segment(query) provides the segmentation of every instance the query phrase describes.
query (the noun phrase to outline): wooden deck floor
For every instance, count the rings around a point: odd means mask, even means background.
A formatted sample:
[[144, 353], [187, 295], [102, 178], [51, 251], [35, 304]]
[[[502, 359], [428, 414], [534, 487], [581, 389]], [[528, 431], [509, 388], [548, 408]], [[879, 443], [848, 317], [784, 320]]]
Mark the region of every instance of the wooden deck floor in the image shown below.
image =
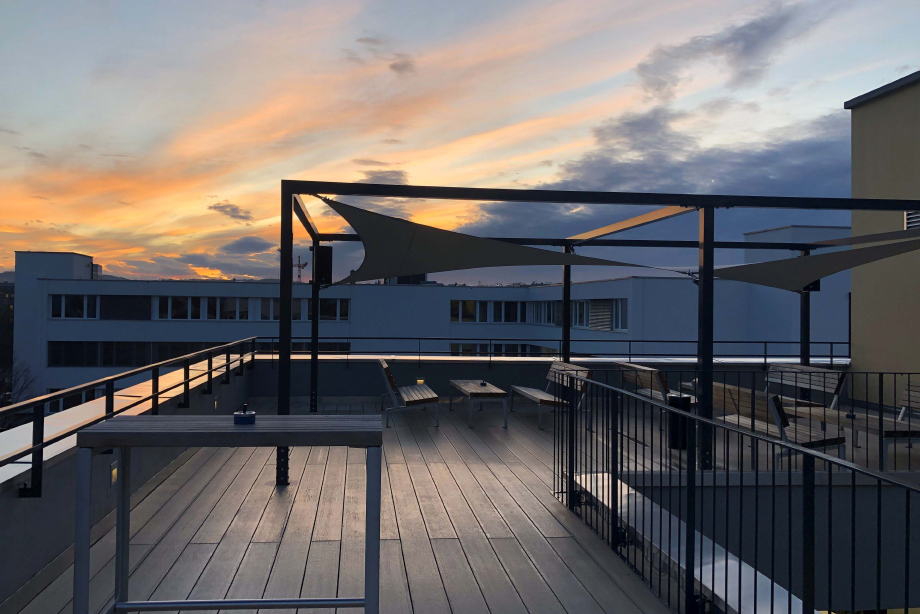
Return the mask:
[[[634, 613], [668, 611], [625, 564], [551, 495], [552, 434], [537, 429], [535, 407], [517, 406], [506, 432], [501, 426], [500, 408], [487, 405], [484, 412], [475, 412], [473, 429], [466, 428], [465, 411], [448, 412], [442, 403], [441, 428], [435, 428], [431, 412], [417, 409], [394, 414], [394, 427], [385, 431], [381, 544], [381, 610], [387, 612], [513, 613], [517, 612]], [[291, 484], [282, 490], [274, 487], [274, 449], [200, 449], [132, 509], [131, 600], [282, 597], [359, 596], [363, 593], [364, 451], [335, 447], [294, 448], [290, 463]], [[111, 530], [93, 545], [91, 560], [91, 598], [94, 611], [102, 611], [111, 601], [114, 572], [114, 534]], [[21, 611], [33, 614], [71, 612], [72, 566]], [[372, 403], [325, 403], [322, 410], [328, 413], [377, 413]], [[271, 404], [253, 406], [255, 410], [271, 414]]]

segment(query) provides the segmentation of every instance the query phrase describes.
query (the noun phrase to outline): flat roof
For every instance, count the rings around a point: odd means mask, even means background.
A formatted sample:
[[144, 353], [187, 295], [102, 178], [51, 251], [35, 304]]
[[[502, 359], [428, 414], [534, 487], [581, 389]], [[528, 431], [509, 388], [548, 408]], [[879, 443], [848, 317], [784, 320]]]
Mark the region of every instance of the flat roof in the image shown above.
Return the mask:
[[910, 86], [920, 83], [920, 70], [881, 87], [856, 97], [844, 103], [844, 109], [853, 109], [866, 103], [893, 93]]
[[745, 236], [749, 235], [793, 228], [804, 228], [813, 229], [817, 228], [826, 229], [843, 229], [850, 230], [852, 226], [822, 225], [810, 225], [792, 224], [783, 226], [747, 232], [743, 233]]

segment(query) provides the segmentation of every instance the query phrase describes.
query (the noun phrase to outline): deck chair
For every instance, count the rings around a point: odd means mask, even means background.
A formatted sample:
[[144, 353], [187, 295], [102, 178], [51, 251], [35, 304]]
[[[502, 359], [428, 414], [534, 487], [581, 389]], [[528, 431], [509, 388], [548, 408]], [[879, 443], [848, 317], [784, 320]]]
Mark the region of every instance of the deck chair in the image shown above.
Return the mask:
[[[424, 407], [434, 405], [436, 426], [439, 427], [439, 397], [431, 388], [424, 384], [411, 386], [397, 387], [395, 380], [386, 362], [380, 358], [379, 363], [387, 391], [381, 395], [381, 410], [386, 412], [385, 426], [390, 428], [390, 412], [394, 410], [407, 409], [413, 407]], [[390, 400], [385, 409], [383, 406], [388, 395]]]

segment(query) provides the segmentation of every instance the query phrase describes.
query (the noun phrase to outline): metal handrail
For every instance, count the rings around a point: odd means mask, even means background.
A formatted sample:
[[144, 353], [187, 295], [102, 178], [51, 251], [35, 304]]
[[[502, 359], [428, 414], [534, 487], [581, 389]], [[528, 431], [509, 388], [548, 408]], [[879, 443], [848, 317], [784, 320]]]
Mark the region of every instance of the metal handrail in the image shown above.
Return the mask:
[[[256, 356], [256, 337], [251, 337], [169, 359], [56, 392], [40, 396], [3, 408], [0, 412], [0, 417], [32, 409], [32, 444], [0, 458], [0, 468], [31, 454], [30, 485], [21, 487], [19, 492], [21, 497], [40, 497], [42, 492], [43, 452], [45, 448], [70, 436], [82, 429], [150, 401], [152, 413], [158, 413], [160, 395], [182, 387], [183, 391], [181, 406], [188, 406], [191, 382], [207, 377], [208, 384], [205, 393], [212, 393], [213, 372], [222, 371], [226, 382], [232, 368], [238, 365], [241, 371], [248, 355], [251, 369]], [[87, 420], [49, 438], [44, 437], [45, 407], [47, 403], [52, 402], [105, 386], [105, 411], [103, 415]], [[115, 410], [114, 406], [115, 382], [147, 373], [151, 375], [151, 393]], [[183, 379], [167, 388], [159, 389], [159, 369], [177, 366], [184, 368]], [[192, 376], [190, 370], [191, 361], [206, 356], [208, 364], [207, 369]], [[225, 363], [217, 367], [212, 366], [214, 354], [225, 354]], [[237, 358], [231, 359], [232, 349], [237, 349]]]

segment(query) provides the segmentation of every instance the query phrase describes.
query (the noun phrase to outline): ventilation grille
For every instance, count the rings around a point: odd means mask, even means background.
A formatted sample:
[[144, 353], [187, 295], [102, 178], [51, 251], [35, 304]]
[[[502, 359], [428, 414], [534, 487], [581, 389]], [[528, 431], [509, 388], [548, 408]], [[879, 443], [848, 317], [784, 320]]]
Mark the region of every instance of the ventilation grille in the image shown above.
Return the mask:
[[905, 213], [905, 230], [920, 229], [920, 211], [909, 211]]
[[589, 328], [592, 330], [603, 330], [607, 331], [612, 330], [612, 313], [613, 315], [612, 300], [591, 300], [589, 314]]

